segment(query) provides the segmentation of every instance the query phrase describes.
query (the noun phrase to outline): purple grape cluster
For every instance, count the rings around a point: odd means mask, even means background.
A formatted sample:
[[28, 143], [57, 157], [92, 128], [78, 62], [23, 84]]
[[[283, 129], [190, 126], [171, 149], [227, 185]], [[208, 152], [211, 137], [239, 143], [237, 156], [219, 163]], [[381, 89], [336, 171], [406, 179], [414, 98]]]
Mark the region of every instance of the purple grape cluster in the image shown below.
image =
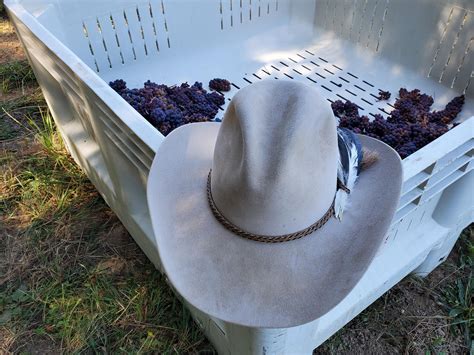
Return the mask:
[[339, 100], [332, 103], [332, 108], [335, 115], [340, 118], [339, 126], [350, 129], [354, 132], [367, 135], [383, 141], [392, 147], [404, 158], [410, 155], [439, 137], [448, 131], [453, 121], [461, 111], [465, 100], [464, 95], [456, 97], [446, 105], [445, 109], [440, 111], [430, 111], [434, 99], [430, 96], [422, 93], [417, 89], [411, 91], [401, 88], [393, 110], [386, 119], [377, 113], [371, 122], [368, 117], [360, 115], [357, 105], [349, 101], [344, 102]]
[[385, 100], [389, 100], [391, 96], [391, 93], [388, 91], [379, 90], [379, 96], [376, 98], [380, 101]]
[[196, 82], [191, 86], [186, 83], [174, 86], [161, 85], [148, 81], [144, 83], [144, 87], [139, 89], [131, 89], [127, 88], [126, 82], [119, 79], [108, 84], [118, 93], [149, 122], [159, 130], [162, 134], [166, 135], [176, 128], [186, 123], [210, 121], [215, 118], [220, 106], [224, 105], [225, 101], [224, 97], [220, 94], [216, 92], [209, 93], [203, 88], [202, 83]]
[[209, 81], [209, 88], [212, 90], [214, 90], [222, 92], [227, 92], [231, 90], [231, 84], [228, 80], [224, 79], [216, 78]]

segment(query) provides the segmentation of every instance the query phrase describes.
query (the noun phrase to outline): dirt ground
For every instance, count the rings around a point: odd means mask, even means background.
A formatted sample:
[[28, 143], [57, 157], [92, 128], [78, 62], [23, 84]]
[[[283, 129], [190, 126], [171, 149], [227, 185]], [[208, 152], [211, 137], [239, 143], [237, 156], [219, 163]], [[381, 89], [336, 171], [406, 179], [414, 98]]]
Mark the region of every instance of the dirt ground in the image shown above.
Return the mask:
[[[14, 180], [5, 178], [7, 174], [19, 174], [18, 181], [35, 171], [29, 157], [37, 157], [42, 164], [50, 164], [44, 148], [22, 124], [28, 115], [39, 117], [37, 109], [33, 114], [30, 107], [44, 106], [35, 83], [24, 87], [14, 88], [0, 98], [0, 172], [3, 177], [0, 189], [0, 232], [0, 354], [106, 353], [111, 352], [150, 353], [212, 353], [213, 349], [183, 309], [112, 211], [107, 207], [88, 180], [73, 168], [62, 155], [56, 156], [51, 166], [62, 174], [56, 179], [78, 179], [64, 183], [66, 194], [74, 186], [70, 209], [56, 217], [58, 200], [42, 216], [40, 225], [32, 214], [29, 203], [45, 203], [43, 190], [38, 201], [31, 196], [21, 198], [11, 195], [23, 191], [10, 186]], [[408, 277], [393, 288], [317, 349], [313, 354], [467, 354], [474, 351], [471, 346], [474, 329], [473, 287], [472, 272], [474, 256], [474, 226], [464, 232], [447, 261], [425, 279]], [[26, 59], [11, 25], [4, 18], [0, 23], [0, 66]], [[66, 302], [69, 290], [71, 299], [83, 289], [83, 298], [98, 289], [98, 296], [93, 299], [99, 311], [92, 313]], [[25, 240], [44, 227], [48, 238]], [[84, 284], [74, 284], [68, 289], [67, 283], [76, 278], [84, 278]], [[40, 289], [40, 283], [56, 280], [48, 290]], [[86, 217], [77, 218], [76, 214], [88, 208]], [[124, 308], [122, 300], [129, 300], [131, 307]], [[97, 228], [97, 233], [88, 231], [88, 227]], [[58, 288], [58, 294], [52, 294], [53, 286]], [[88, 232], [95, 237], [88, 239]]]
[[14, 61], [24, 59], [24, 54], [20, 44], [17, 38], [13, 27], [10, 23], [6, 21], [2, 21], [0, 25], [0, 64], [6, 63]]
[[[464, 278], [472, 280], [472, 264], [463, 270], [463, 260], [467, 253], [472, 253], [462, 241], [458, 241], [446, 262], [433, 271], [427, 278], [421, 279], [409, 276], [389, 291], [315, 351], [315, 354], [450, 354], [468, 354], [469, 350], [462, 333], [458, 331], [453, 332], [450, 326], [451, 320], [449, 316], [450, 305], [446, 304], [446, 293], [450, 292], [452, 286]], [[473, 240], [473, 227], [464, 234], [465, 240]], [[470, 323], [472, 337], [473, 319]]]

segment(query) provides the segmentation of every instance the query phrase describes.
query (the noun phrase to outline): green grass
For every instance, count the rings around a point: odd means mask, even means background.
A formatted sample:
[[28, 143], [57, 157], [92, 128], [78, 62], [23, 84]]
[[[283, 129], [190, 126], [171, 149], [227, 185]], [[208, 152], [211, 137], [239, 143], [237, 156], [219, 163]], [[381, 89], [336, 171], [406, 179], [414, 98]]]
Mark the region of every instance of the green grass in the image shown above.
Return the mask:
[[15, 90], [19, 89], [24, 90], [28, 86], [35, 83], [36, 81], [35, 77], [31, 68], [26, 60], [22, 60], [18, 61], [2, 64], [0, 64], [0, 94], [7, 94]]
[[[449, 259], [426, 278], [410, 276], [401, 281], [327, 341], [317, 350], [315, 354], [350, 354], [353, 347], [363, 343], [371, 345], [360, 347], [371, 353], [397, 353], [433, 355], [438, 354], [466, 354], [473, 350], [472, 337], [474, 330], [474, 321], [473, 317], [474, 307], [473, 279], [474, 253], [474, 225], [470, 225], [461, 235], [453, 250]], [[385, 344], [383, 348], [376, 348], [381, 344]]]
[[[33, 115], [38, 115], [38, 107], [46, 108], [46, 103], [39, 87], [37, 86], [35, 77], [31, 68], [26, 60], [20, 60], [1, 64], [0, 65], [0, 141], [15, 138], [22, 132], [17, 122], [10, 120], [11, 115], [18, 121], [24, 121], [25, 117], [29, 118]], [[5, 27], [9, 24], [7, 21]]]
[[464, 277], [457, 278], [443, 289], [443, 299], [446, 310], [450, 318], [450, 331], [455, 334], [459, 333], [463, 335], [467, 349], [474, 349], [473, 339], [474, 335], [474, 245], [473, 241], [474, 231], [474, 227], [463, 232], [461, 239], [463, 248], [460, 259], [458, 269], [464, 272]]
[[31, 132], [31, 129], [24, 129], [28, 122], [36, 121], [42, 122], [41, 114], [41, 110], [45, 110], [47, 107], [43, 96], [40, 89], [36, 88], [37, 89], [30, 90], [27, 94], [11, 98], [8, 100], [0, 102], [0, 141], [2, 141], [15, 138], [27, 132]]
[[57, 351], [77, 353], [86, 352], [103, 352], [146, 353], [152, 351], [162, 353], [175, 353], [194, 352], [211, 349], [204, 337], [180, 302], [175, 297], [160, 275], [126, 234], [126, 246], [117, 246], [108, 237], [116, 230], [119, 223], [86, 177], [66, 152], [48, 112], [42, 112], [40, 122], [31, 120], [23, 127], [35, 140], [18, 141], [14, 154], [8, 153], [8, 147], [2, 157], [4, 165], [0, 182], [0, 213], [5, 223], [6, 237], [0, 241], [0, 333], [10, 334], [10, 349], [21, 352], [41, 339], [49, 339]]

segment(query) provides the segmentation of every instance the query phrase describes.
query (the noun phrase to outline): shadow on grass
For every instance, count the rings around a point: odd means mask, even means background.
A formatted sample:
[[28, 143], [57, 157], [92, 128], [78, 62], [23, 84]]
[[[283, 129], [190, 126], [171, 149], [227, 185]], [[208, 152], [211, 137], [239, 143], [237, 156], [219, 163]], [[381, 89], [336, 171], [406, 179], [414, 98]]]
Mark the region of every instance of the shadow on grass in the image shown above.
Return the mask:
[[67, 154], [48, 114], [43, 114], [42, 124], [30, 124], [29, 138], [15, 140], [1, 146], [4, 163], [0, 183], [0, 215], [4, 237], [0, 239], [0, 340], [0, 349], [13, 352], [122, 352], [139, 353], [150, 352], [165, 353], [212, 352], [212, 348], [182, 305], [172, 293], [160, 274], [146, 258], [82, 172]]

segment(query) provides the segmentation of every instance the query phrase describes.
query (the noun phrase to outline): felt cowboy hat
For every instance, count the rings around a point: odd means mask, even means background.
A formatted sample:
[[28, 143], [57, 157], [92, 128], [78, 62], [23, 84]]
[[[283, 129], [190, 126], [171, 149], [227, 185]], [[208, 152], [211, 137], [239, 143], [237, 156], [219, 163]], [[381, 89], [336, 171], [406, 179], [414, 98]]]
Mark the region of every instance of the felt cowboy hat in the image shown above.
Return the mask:
[[[282, 328], [303, 324], [322, 316], [341, 301], [352, 289], [367, 269], [387, 231], [399, 200], [402, 177], [401, 161], [397, 153], [384, 143], [368, 137], [337, 133], [337, 122], [328, 103], [315, 88], [294, 81], [267, 80], [243, 88], [233, 98], [227, 109], [222, 123], [199, 123], [182, 126], [167, 136], [155, 156], [148, 179], [147, 198], [158, 250], [164, 270], [175, 289], [189, 303], [204, 312], [225, 321], [252, 327]], [[360, 173], [355, 183], [351, 173], [360, 171], [360, 146], [379, 156], [374, 164]]]

